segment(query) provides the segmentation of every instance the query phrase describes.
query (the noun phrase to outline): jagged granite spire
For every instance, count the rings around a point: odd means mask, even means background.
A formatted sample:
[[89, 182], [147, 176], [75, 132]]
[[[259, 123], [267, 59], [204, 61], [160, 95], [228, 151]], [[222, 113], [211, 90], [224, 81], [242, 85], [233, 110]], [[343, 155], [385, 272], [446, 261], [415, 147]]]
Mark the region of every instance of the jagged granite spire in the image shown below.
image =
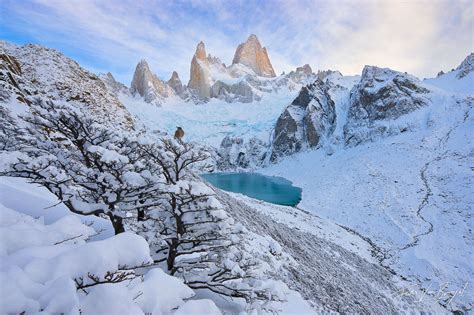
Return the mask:
[[183, 92], [184, 92], [184, 88], [177, 72], [175, 71], [173, 71], [173, 72], [170, 79], [167, 82], [168, 86], [169, 86], [174, 90], [177, 95], [182, 96]]
[[209, 68], [208, 70], [209, 61], [206, 56], [206, 52], [204, 43], [202, 41], [197, 44], [196, 50], [191, 63], [190, 75], [190, 79], [188, 84], [188, 88], [200, 99], [206, 99], [210, 98]]
[[156, 77], [151, 71], [146, 60], [141, 60], [136, 67], [131, 85], [131, 90], [132, 94], [138, 94], [143, 97], [144, 97], [146, 102], [153, 103], [157, 105], [161, 104], [160, 98], [165, 98], [171, 95], [173, 91], [166, 83]]
[[262, 47], [256, 35], [252, 34], [248, 37], [247, 41], [239, 45], [234, 55], [233, 64], [239, 63], [247, 66], [253, 70], [257, 75], [267, 77], [275, 77], [276, 75], [268, 56], [266, 48]]

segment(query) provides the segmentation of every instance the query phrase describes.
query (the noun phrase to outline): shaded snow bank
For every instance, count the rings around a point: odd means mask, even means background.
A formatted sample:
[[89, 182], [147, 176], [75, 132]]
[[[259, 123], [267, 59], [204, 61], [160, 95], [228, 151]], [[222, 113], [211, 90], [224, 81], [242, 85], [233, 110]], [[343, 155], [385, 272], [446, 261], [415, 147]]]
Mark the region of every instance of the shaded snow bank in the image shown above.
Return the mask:
[[111, 314], [141, 314], [145, 313], [164, 314], [180, 314], [193, 307], [195, 303], [204, 304], [214, 309], [214, 314], [221, 314], [212, 301], [202, 301], [184, 302], [195, 293], [180, 280], [165, 274], [161, 269], [153, 268], [140, 277], [132, 268], [136, 266], [146, 265], [152, 262], [148, 245], [144, 239], [134, 234], [126, 232], [107, 239], [94, 242], [87, 242], [87, 238], [95, 232], [92, 228], [81, 223], [76, 216], [66, 216], [52, 224], [46, 225], [42, 221], [17, 212], [0, 205], [0, 257], [0, 282], [1, 286], [0, 313], [26, 313]]

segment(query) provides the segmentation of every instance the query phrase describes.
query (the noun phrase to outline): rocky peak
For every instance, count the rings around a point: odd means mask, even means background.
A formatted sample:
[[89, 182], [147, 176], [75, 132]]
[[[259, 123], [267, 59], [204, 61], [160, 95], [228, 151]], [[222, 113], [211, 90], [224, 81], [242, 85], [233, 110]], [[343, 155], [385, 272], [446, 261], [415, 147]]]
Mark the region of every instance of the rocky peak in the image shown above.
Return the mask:
[[181, 82], [178, 74], [176, 71], [173, 71], [173, 72], [169, 80], [167, 81], [170, 82], [174, 82], [178, 81]]
[[458, 72], [459, 73], [455, 76], [459, 79], [460, 79], [464, 77], [470, 73], [474, 71], [474, 53], [472, 53], [468, 55], [463, 61], [456, 69]]
[[308, 75], [312, 74], [312, 69], [309, 64], [305, 64], [305, 65], [296, 68], [296, 72], [301, 73]]
[[151, 73], [150, 69], [146, 60], [142, 59], [143, 60], [140, 60], [136, 67], [131, 85], [131, 92], [140, 94], [142, 97], [144, 94], [144, 92], [148, 85], [148, 82], [152, 82], [153, 78], [153, 74]]
[[99, 78], [104, 82], [107, 87], [113, 94], [117, 96], [119, 93], [128, 94], [129, 94], [129, 90], [125, 85], [120, 82], [118, 82], [110, 72], [105, 73], [107, 74], [103, 74], [99, 75]]
[[131, 90], [132, 94], [138, 94], [144, 98], [146, 102], [155, 104], [156, 105], [161, 105], [161, 99], [169, 96], [173, 93], [171, 88], [164, 82], [156, 77], [151, 71], [146, 60], [141, 60], [136, 67], [131, 85]]
[[233, 60], [233, 64], [242, 64], [252, 69], [257, 75], [267, 77], [275, 77], [276, 75], [274, 70], [269, 59], [266, 48], [262, 47], [256, 35], [253, 34], [249, 36], [246, 42], [240, 44], [236, 50]]
[[195, 54], [194, 56], [199, 60], [207, 62], [206, 52], [205, 47], [205, 45], [203, 41], [200, 41], [197, 46], [196, 49]]
[[174, 90], [177, 95], [182, 96], [184, 89], [181, 81], [176, 71], [173, 71], [171, 78], [168, 80], [167, 84]]
[[206, 56], [205, 46], [202, 41], [197, 44], [196, 51], [191, 62], [190, 75], [190, 79], [188, 85], [188, 87], [197, 98], [202, 100], [210, 98], [210, 89], [209, 70], [208, 68], [209, 64], [208, 60]]
[[335, 104], [330, 95], [329, 90], [333, 85], [329, 82], [324, 82], [318, 78], [312, 83], [302, 88], [299, 94], [295, 99], [284, 111], [279, 117], [275, 126], [272, 147], [271, 161], [276, 162], [280, 157], [300, 151], [305, 148], [315, 148], [321, 145], [321, 140], [327, 139], [334, 129], [336, 116], [335, 108]]
[[335, 75], [341, 77], [342, 77], [342, 75], [339, 71], [329, 70], [318, 70], [318, 73], [317, 71], [316, 76], [320, 79], [324, 81], [324, 80], [330, 76]]
[[[383, 134], [388, 132], [383, 125], [383, 121], [388, 120], [394, 120], [419, 108], [429, 104], [429, 99], [424, 95], [430, 92], [416, 77], [386, 68], [381, 68], [373, 66], [365, 66], [359, 83], [351, 90], [349, 110], [347, 122], [344, 128], [344, 135], [346, 144], [357, 144], [364, 141], [370, 140], [371, 137]], [[365, 134], [359, 130], [366, 130]]]

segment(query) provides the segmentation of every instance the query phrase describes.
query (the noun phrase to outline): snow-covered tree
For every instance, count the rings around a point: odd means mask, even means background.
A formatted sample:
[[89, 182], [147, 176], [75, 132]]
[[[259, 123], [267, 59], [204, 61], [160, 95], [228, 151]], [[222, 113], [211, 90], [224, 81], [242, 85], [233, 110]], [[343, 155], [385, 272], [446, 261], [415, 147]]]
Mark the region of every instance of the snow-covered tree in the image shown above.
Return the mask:
[[160, 166], [167, 183], [162, 189], [163, 200], [158, 211], [150, 212], [148, 219], [141, 227], [140, 233], [148, 240], [154, 253], [155, 262], [164, 262], [169, 273], [183, 278], [186, 284], [195, 289], [208, 289], [222, 295], [243, 298], [249, 302], [278, 300], [282, 298], [280, 294], [275, 294], [271, 285], [261, 279], [261, 263], [247, 253], [242, 245], [242, 235], [244, 228], [230, 217], [216, 198], [213, 190], [201, 181], [190, 169], [205, 167], [208, 154], [191, 143], [185, 143], [169, 138], [163, 138], [159, 141], [140, 146], [143, 153]]
[[[16, 140], [11, 145], [7, 145], [1, 154], [8, 163], [0, 171], [0, 175], [22, 177], [45, 187], [51, 192], [73, 212], [78, 214], [104, 216], [109, 218], [117, 234], [125, 232], [125, 224], [146, 238], [150, 245], [155, 263], [162, 264], [169, 273], [183, 279], [192, 289], [208, 289], [219, 294], [246, 299], [249, 303], [279, 300], [283, 297], [269, 281], [264, 281], [261, 272], [261, 263], [245, 250], [242, 240], [243, 226], [235, 223], [215, 197], [213, 190], [194, 174], [194, 170], [206, 168], [207, 151], [190, 143], [184, 143], [169, 137], [154, 138], [149, 135], [122, 131], [118, 132], [97, 123], [84, 110], [73, 108], [66, 104], [38, 100], [32, 103], [30, 113], [21, 116], [21, 123], [9, 125], [5, 134], [13, 131]], [[106, 275], [108, 278], [98, 278], [93, 275], [77, 280], [78, 287], [103, 281], [121, 281], [128, 277], [126, 273]]]
[[107, 216], [112, 223], [116, 234], [124, 231], [123, 217], [128, 216], [136, 217], [143, 216], [145, 209], [156, 205], [160, 182], [162, 182], [158, 169], [139, 153], [138, 142], [134, 140], [133, 135], [120, 134], [94, 121], [86, 111], [66, 105], [37, 99], [33, 104], [29, 113], [21, 116], [22, 122], [17, 125], [17, 140], [15, 146], [9, 145], [8, 150], [14, 156], [8, 168], [2, 170], [1, 175], [27, 178], [30, 182], [42, 185], [59, 198], [72, 212], [83, 215]]

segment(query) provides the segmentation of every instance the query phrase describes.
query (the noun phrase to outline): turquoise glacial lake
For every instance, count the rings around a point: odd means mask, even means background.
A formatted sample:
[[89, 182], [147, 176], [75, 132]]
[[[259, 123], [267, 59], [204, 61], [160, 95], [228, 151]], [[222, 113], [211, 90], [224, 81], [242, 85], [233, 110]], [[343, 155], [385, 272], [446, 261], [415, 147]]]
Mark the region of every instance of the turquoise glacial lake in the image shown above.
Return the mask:
[[201, 175], [203, 178], [214, 186], [223, 190], [231, 192], [240, 193], [253, 198], [280, 205], [293, 206], [297, 205], [301, 200], [302, 189], [298, 187], [293, 186], [291, 181], [281, 177], [267, 176], [257, 173], [211, 173]]

